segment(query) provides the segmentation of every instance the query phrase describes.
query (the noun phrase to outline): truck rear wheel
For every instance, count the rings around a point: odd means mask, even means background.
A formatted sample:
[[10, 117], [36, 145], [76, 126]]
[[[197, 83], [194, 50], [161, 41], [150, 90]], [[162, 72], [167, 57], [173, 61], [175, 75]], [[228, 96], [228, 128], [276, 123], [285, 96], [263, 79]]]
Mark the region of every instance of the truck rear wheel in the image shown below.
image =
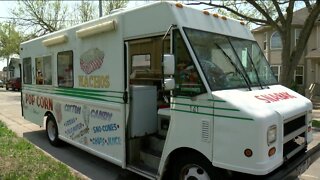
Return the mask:
[[192, 153], [184, 156], [180, 156], [174, 163], [173, 168], [173, 179], [180, 180], [214, 180], [219, 179], [217, 180], [227, 179], [227, 176], [224, 176], [222, 170], [221, 172], [214, 168], [210, 162], [203, 156], [199, 154], [196, 154]]
[[52, 115], [48, 115], [47, 118], [46, 125], [46, 129], [47, 137], [51, 145], [55, 146], [59, 146], [61, 144], [61, 140], [58, 137], [59, 133], [58, 132], [58, 127], [54, 117]]

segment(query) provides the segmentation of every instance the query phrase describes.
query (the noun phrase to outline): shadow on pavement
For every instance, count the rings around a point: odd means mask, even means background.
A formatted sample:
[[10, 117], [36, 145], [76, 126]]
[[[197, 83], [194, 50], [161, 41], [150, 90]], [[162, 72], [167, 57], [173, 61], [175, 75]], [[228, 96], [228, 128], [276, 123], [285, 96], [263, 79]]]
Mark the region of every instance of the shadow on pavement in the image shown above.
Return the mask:
[[32, 143], [48, 153], [55, 158], [64, 163], [83, 174], [91, 179], [98, 179], [119, 180], [146, 180], [144, 178], [113, 164], [106, 161], [102, 159], [88, 153], [69, 144], [65, 143], [60, 147], [55, 147], [51, 146], [47, 139], [45, 129], [40, 131], [36, 131], [24, 133], [23, 137], [30, 141]]

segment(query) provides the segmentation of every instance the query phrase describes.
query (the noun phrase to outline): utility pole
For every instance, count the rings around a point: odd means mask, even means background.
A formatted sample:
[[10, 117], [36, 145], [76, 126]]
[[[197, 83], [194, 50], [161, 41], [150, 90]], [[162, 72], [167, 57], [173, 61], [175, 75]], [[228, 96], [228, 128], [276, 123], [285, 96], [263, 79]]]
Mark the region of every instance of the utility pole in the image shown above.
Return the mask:
[[102, 17], [102, 0], [99, 0], [99, 17]]

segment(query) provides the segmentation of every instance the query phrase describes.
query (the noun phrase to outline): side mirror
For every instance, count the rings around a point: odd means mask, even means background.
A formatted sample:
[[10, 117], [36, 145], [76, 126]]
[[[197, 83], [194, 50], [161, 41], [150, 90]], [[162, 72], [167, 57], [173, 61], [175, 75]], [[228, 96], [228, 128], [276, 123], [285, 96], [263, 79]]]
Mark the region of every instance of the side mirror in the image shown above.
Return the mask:
[[164, 86], [165, 90], [170, 91], [168, 90], [173, 90], [175, 87], [175, 80], [171, 78], [167, 78], [169, 79], [165, 79], [164, 82]]
[[163, 57], [163, 63], [164, 75], [174, 75], [175, 66], [174, 55], [170, 54], [164, 54]]

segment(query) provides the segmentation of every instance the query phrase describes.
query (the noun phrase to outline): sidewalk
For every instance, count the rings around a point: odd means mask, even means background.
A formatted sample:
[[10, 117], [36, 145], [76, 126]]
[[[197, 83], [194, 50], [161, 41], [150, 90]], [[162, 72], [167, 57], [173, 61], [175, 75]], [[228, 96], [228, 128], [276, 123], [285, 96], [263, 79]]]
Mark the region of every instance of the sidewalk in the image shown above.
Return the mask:
[[10, 116], [5, 115], [0, 113], [0, 117], [1, 121], [5, 123], [7, 127], [16, 133], [19, 137], [23, 137], [23, 135], [24, 133], [36, 131], [43, 130], [43, 129], [36, 125], [23, 119], [19, 113], [19, 117], [14, 116], [13, 117], [11, 113]]
[[[307, 171], [298, 178], [301, 180], [320, 180], [320, 173], [319, 169], [320, 165], [320, 159], [319, 159], [313, 163], [307, 170]], [[310, 143], [308, 147], [309, 149], [313, 147], [319, 143], [320, 143], [320, 129], [318, 128], [313, 128], [312, 133], [313, 131], [313, 139], [312, 143]], [[312, 113], [312, 120], [319, 120], [320, 122], [320, 110], [313, 110]]]
[[312, 113], [312, 119], [315, 120], [319, 120], [320, 122], [320, 109], [316, 109], [318, 110], [313, 110]]

